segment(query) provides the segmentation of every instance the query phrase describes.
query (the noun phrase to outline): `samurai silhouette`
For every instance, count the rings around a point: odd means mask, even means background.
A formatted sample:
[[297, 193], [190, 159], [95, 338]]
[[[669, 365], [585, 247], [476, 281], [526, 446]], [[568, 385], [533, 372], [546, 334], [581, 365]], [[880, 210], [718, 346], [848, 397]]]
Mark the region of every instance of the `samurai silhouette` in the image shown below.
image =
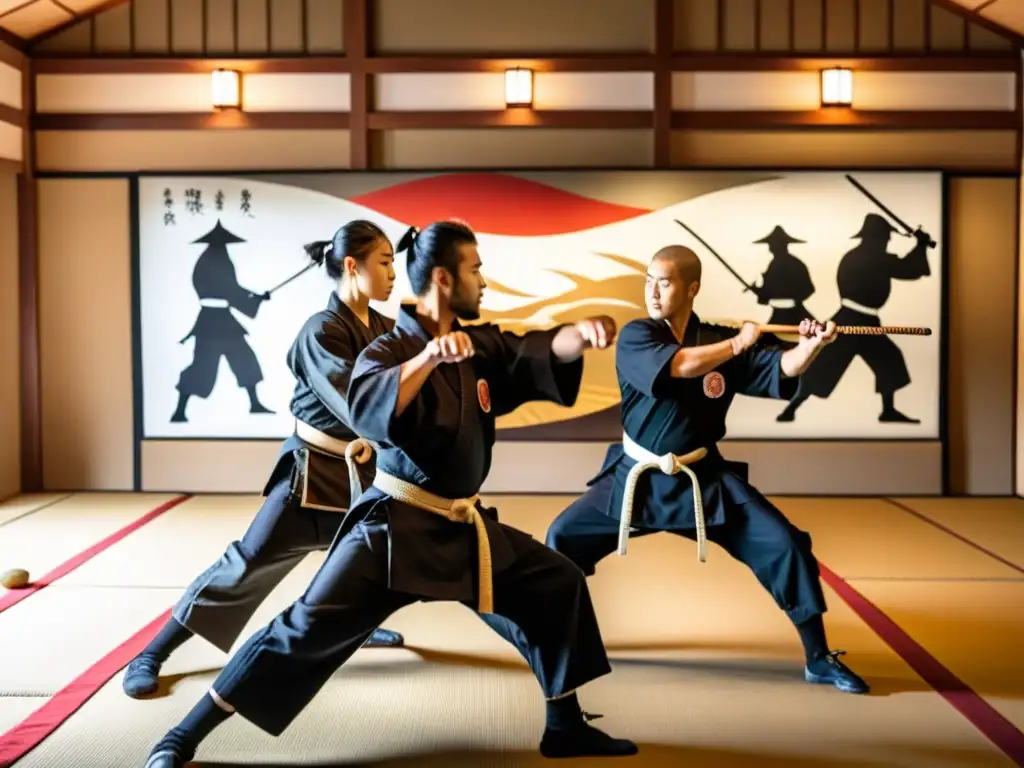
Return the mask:
[[[855, 236], [862, 241], [844, 256], [838, 268], [837, 285], [841, 299], [841, 307], [831, 319], [838, 325], [880, 326], [879, 311], [890, 297], [892, 280], [916, 280], [931, 275], [926, 251], [932, 242], [929, 235], [919, 229], [911, 234], [918, 242], [903, 259], [888, 252], [889, 241], [895, 228], [885, 217], [872, 213], [866, 216], [859, 232]], [[793, 421], [798, 407], [812, 395], [828, 399], [851, 363], [859, 355], [875, 374], [876, 388], [883, 402], [879, 422], [919, 423], [919, 419], [908, 417], [896, 409], [894, 403], [895, 392], [912, 382], [902, 352], [889, 336], [841, 335], [834, 343], [824, 347], [812, 366], [803, 374], [797, 395], [776, 419], [781, 422]]]
[[177, 386], [180, 400], [170, 422], [187, 422], [186, 407], [191, 396], [208, 397], [215, 386], [221, 356], [226, 359], [240, 387], [246, 389], [250, 400], [250, 414], [274, 414], [260, 402], [256, 392], [256, 385], [263, 379], [261, 367], [246, 339], [247, 331], [231, 313], [232, 308], [254, 319], [263, 302], [270, 298], [269, 292], [258, 294], [239, 286], [235, 270], [226, 245], [246, 242], [224, 228], [218, 219], [216, 226], [208, 233], [194, 242], [208, 245], [194, 266], [192, 282], [202, 307], [192, 329], [179, 343], [195, 338], [193, 362], [182, 371]]
[[770, 234], [759, 240], [754, 244], [766, 244], [773, 257], [762, 277], [761, 285], [753, 288], [759, 304], [772, 306], [772, 313], [767, 322], [771, 324], [799, 325], [803, 320], [812, 317], [804, 305], [805, 301], [814, 294], [815, 288], [806, 265], [798, 258], [789, 252], [789, 245], [806, 242], [790, 236], [781, 226], [776, 226]]

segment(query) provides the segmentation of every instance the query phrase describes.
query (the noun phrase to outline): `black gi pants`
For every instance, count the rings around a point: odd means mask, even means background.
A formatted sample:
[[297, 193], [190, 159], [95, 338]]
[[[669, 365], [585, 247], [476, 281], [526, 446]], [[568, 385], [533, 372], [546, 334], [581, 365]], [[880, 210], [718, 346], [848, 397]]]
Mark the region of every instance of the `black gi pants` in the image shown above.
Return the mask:
[[[388, 517], [386, 511], [375, 510], [332, 544], [327, 559], [303, 596], [247, 642], [228, 663], [212, 686], [217, 695], [247, 720], [274, 736], [281, 734], [337, 670], [392, 613], [412, 603], [433, 599], [390, 589]], [[494, 615], [483, 616], [486, 623], [519, 648], [533, 669], [547, 698], [559, 697], [611, 671], [584, 576], [572, 562], [522, 532], [503, 526], [518, 555], [513, 564], [494, 575]]]
[[284, 477], [273, 487], [242, 539], [231, 543], [218, 561], [192, 582], [173, 610], [172, 616], [181, 624], [227, 653], [247, 623], [266, 598], [309, 553], [328, 549], [345, 517], [344, 512], [303, 508], [298, 490], [292, 490], [290, 478]]
[[[778, 605], [796, 625], [827, 611], [817, 561], [812, 552], [810, 536], [797, 528], [763, 496], [757, 494], [749, 502], [727, 508], [725, 524], [707, 527], [707, 538], [720, 546], [734, 558], [747, 565]], [[604, 513], [611, 497], [615, 477], [608, 473], [556, 518], [547, 532], [547, 545], [574, 561], [588, 576], [593, 574], [599, 561], [616, 550], [618, 543], [619, 520]], [[631, 534], [631, 538], [664, 531], [696, 541], [696, 529], [643, 529]]]

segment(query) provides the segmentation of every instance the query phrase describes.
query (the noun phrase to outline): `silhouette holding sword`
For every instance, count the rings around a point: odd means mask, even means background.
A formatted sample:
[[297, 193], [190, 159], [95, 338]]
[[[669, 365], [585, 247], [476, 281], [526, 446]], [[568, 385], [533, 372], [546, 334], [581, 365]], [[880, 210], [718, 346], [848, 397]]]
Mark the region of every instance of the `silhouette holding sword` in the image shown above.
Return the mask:
[[[772, 312], [766, 323], [784, 325], [798, 325], [803, 319], [814, 319], [803, 303], [816, 291], [808, 270], [801, 260], [789, 252], [789, 244], [805, 242], [791, 236], [780, 226], [776, 226], [770, 234], [758, 240], [754, 244], [766, 244], [774, 257], [763, 274], [760, 286], [749, 284], [705, 241], [690, 227], [678, 220], [674, 220], [713, 255], [744, 287], [744, 292], [752, 292], [757, 298], [758, 304], [772, 306]], [[784, 346], [794, 343], [787, 339]]]
[[[860, 230], [854, 237], [862, 241], [842, 258], [837, 273], [837, 286], [841, 299], [841, 306], [831, 319], [838, 325], [863, 326], [881, 326], [879, 312], [889, 299], [893, 280], [914, 281], [931, 275], [927, 251], [936, 246], [935, 241], [919, 227], [914, 231], [850, 175], [846, 179], [884, 214], [870, 213], [866, 215]], [[874, 374], [876, 391], [883, 401], [878, 421], [885, 423], [919, 423], [919, 419], [909, 417], [895, 408], [895, 393], [911, 383], [911, 377], [901, 350], [887, 335], [843, 335], [822, 350], [815, 362], [803, 375], [797, 394], [777, 418], [781, 422], [793, 421], [800, 406], [813, 394], [827, 400], [855, 358], [860, 356]], [[902, 258], [888, 252], [889, 242], [898, 225], [905, 235], [915, 238], [916, 245]]]

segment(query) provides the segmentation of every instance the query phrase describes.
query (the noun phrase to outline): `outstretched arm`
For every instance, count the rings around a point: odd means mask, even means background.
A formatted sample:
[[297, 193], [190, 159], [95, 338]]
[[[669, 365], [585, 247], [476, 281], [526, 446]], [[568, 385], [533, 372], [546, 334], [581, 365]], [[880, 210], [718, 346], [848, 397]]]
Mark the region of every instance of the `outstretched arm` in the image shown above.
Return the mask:
[[606, 317], [597, 317], [543, 331], [530, 331], [522, 335], [500, 330], [496, 325], [474, 326], [467, 330], [473, 340], [476, 354], [474, 365], [478, 376], [487, 381], [495, 416], [507, 414], [527, 402], [544, 401], [572, 407], [578, 395], [583, 371], [582, 353], [589, 348], [607, 349], [616, 332], [614, 321]]
[[556, 333], [551, 345], [551, 351], [560, 362], [566, 363], [574, 361], [580, 357], [587, 348], [605, 349], [614, 341], [617, 330], [613, 319], [605, 315], [593, 318], [588, 318], [571, 325], [562, 326]]
[[796, 395], [799, 387], [799, 378], [817, 356], [823, 346], [835, 339], [835, 323], [830, 321], [827, 326], [810, 319], [801, 322], [800, 329], [801, 339], [797, 347], [784, 351], [776, 347], [759, 345], [743, 353], [735, 362], [733, 378], [736, 392], [752, 397], [790, 400]]

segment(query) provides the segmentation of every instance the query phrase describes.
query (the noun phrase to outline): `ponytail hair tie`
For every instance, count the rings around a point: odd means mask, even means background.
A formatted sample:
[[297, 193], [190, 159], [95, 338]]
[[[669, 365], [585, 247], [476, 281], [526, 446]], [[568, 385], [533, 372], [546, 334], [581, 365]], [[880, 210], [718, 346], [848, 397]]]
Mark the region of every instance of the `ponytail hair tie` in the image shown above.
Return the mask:
[[397, 252], [407, 251], [410, 257], [414, 257], [414, 245], [420, 231], [417, 227], [411, 226], [405, 233], [399, 241], [396, 247]]

